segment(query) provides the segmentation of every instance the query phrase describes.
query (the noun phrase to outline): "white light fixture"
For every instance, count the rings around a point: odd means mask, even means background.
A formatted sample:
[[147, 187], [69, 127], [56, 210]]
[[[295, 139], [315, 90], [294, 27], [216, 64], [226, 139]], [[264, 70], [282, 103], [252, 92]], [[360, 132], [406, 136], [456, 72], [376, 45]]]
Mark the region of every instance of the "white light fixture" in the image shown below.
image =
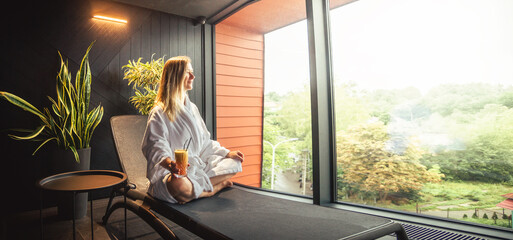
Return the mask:
[[120, 23], [125, 23], [126, 25], [127, 21], [127, 20], [120, 19], [108, 17], [100, 15], [94, 15], [93, 18], [101, 20], [110, 21]]

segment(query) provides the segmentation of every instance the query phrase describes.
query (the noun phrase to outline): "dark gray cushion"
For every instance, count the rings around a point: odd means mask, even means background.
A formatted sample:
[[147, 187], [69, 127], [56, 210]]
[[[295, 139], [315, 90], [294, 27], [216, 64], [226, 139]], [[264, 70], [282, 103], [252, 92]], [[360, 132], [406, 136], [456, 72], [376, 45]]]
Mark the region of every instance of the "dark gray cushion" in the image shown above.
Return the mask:
[[[258, 194], [246, 190], [242, 187], [235, 186], [224, 190], [212, 197], [208, 198], [195, 200], [184, 205], [169, 204], [169, 206], [189, 217], [189, 221], [199, 224], [212, 229], [229, 238], [236, 239], [339, 239], [351, 236], [355, 237], [359, 235], [363, 239], [371, 239], [375, 236], [383, 236], [398, 229], [398, 224], [387, 219], [349, 211], [331, 208]], [[202, 237], [210, 238], [209, 234]]]

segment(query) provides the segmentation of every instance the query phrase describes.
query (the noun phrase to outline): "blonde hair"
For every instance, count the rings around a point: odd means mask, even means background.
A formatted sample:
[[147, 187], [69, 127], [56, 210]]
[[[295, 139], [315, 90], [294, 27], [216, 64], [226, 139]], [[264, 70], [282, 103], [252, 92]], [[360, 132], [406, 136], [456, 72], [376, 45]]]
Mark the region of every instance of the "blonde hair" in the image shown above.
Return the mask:
[[172, 122], [175, 120], [177, 115], [183, 108], [186, 92], [184, 89], [184, 81], [186, 77], [188, 65], [192, 60], [186, 56], [178, 56], [167, 60], [164, 66], [155, 103], [163, 108], [164, 112]]

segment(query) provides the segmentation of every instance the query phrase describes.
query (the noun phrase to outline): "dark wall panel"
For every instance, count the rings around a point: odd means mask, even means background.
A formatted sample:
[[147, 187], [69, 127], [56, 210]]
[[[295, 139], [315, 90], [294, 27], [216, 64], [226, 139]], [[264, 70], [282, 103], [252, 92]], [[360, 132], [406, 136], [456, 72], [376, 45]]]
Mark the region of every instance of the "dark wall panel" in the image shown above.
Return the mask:
[[[149, 61], [153, 53], [155, 58], [187, 55], [192, 58], [196, 74], [195, 88], [190, 94], [193, 101], [203, 110], [202, 80], [201, 67], [202, 58], [201, 49], [201, 26], [193, 26], [193, 20], [164, 13], [108, 1], [59, 0], [55, 1], [35, 1], [27, 0], [10, 6], [6, 14], [1, 16], [2, 28], [4, 32], [0, 43], [0, 63], [2, 67], [0, 85], [0, 90], [13, 93], [25, 99], [40, 109], [50, 106], [47, 96], [55, 97], [55, 78], [59, 68], [58, 50], [64, 59], [68, 59], [71, 72], [74, 78], [82, 57], [91, 42], [96, 41], [90, 53], [90, 62], [93, 74], [92, 79], [91, 106], [103, 105], [105, 113], [102, 121], [94, 133], [91, 144], [92, 150], [91, 169], [106, 169], [119, 170], [111, 134], [109, 121], [112, 116], [126, 114], [137, 114], [136, 110], [128, 101], [133, 91], [123, 79], [122, 66], [127, 64], [129, 60], [137, 60], [140, 56], [145, 61]], [[36, 181], [45, 175], [47, 166], [47, 147], [32, 157], [31, 152], [36, 148], [37, 143], [13, 140], [7, 137], [8, 128], [35, 128], [39, 121], [32, 115], [16, 108], [2, 99], [0, 106], [1, 116], [0, 121], [0, 154], [3, 165], [0, 169], [0, 174], [4, 192], [8, 193], [9, 209], [7, 213], [39, 208], [39, 192], [35, 186]], [[120, 24], [94, 20], [90, 17], [97, 13], [128, 19], [128, 24]], [[105, 197], [107, 192], [93, 193], [93, 198]], [[47, 201], [47, 205], [54, 204]]]

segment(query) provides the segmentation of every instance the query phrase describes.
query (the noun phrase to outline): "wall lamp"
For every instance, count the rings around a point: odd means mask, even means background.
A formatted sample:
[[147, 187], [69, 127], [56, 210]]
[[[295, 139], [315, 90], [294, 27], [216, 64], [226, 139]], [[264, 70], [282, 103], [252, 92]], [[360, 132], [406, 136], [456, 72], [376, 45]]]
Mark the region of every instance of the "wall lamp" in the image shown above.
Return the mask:
[[93, 18], [96, 19], [108, 21], [120, 23], [125, 23], [126, 25], [127, 21], [128, 20], [113, 18], [100, 15], [94, 15]]

